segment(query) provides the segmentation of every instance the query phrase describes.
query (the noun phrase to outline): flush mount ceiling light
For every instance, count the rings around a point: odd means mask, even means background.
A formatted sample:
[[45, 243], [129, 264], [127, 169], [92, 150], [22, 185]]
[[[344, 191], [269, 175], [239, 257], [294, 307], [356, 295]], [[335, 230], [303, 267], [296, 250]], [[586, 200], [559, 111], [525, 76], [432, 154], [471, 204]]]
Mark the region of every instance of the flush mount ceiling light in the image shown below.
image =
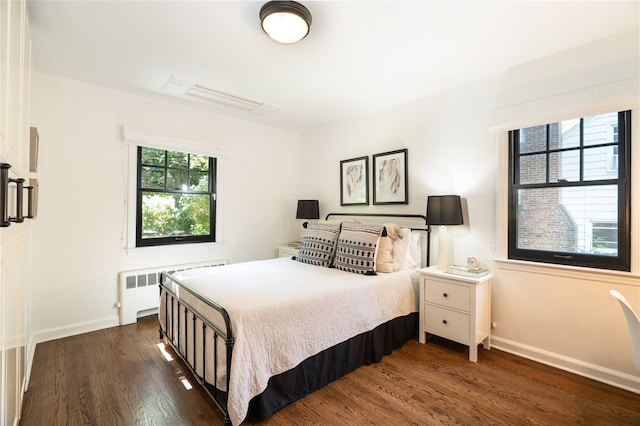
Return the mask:
[[288, 44], [297, 42], [303, 39], [309, 32], [312, 20], [311, 14], [307, 8], [300, 4], [294, 1], [270, 1], [263, 5], [260, 11], [260, 16], [262, 29], [269, 37], [278, 42]]

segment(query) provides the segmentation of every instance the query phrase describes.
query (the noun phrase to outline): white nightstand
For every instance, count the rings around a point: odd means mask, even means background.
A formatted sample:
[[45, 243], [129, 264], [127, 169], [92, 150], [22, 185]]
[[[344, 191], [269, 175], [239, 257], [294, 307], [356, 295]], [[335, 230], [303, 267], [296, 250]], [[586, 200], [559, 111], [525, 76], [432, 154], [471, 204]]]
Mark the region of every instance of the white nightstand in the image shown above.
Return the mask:
[[297, 256], [299, 252], [299, 249], [285, 245], [277, 247], [278, 251], [278, 257], [286, 257]]
[[469, 346], [469, 360], [477, 363], [477, 347], [480, 342], [486, 350], [490, 350], [491, 323], [491, 282], [493, 275], [489, 274], [479, 278], [466, 277], [447, 273], [434, 267], [430, 267], [420, 270], [420, 284], [419, 339], [420, 343], [426, 343], [426, 334], [431, 333]]

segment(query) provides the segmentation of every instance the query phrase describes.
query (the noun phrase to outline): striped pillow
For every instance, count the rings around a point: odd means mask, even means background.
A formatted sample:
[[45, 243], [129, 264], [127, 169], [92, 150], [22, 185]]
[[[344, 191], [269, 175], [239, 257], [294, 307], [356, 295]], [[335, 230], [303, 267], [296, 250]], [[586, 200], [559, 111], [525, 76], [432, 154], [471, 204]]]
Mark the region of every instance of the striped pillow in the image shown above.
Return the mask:
[[327, 267], [331, 265], [335, 254], [335, 250], [340, 229], [340, 224], [308, 224], [301, 243], [301, 249], [295, 259], [300, 262], [314, 265]]
[[376, 257], [380, 236], [384, 227], [383, 225], [378, 225], [347, 223], [343, 223], [341, 232], [339, 237], [335, 261], [336, 268], [344, 271], [369, 275], [376, 275]]

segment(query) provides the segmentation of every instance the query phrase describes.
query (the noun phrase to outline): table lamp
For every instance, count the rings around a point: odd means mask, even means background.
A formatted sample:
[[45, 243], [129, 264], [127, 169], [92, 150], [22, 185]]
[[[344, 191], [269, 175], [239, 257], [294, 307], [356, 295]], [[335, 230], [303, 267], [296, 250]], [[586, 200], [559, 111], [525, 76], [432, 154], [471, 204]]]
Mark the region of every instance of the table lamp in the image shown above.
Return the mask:
[[[319, 219], [319, 209], [318, 200], [298, 200], [297, 206], [296, 219]], [[303, 223], [303, 227], [306, 228], [308, 223], [306, 221]]]
[[427, 203], [427, 225], [439, 225], [439, 234], [437, 268], [442, 270], [449, 266], [448, 258], [449, 244], [449, 238], [446, 225], [463, 225], [463, 217], [460, 196], [456, 195], [443, 195], [441, 196], [428, 196]]

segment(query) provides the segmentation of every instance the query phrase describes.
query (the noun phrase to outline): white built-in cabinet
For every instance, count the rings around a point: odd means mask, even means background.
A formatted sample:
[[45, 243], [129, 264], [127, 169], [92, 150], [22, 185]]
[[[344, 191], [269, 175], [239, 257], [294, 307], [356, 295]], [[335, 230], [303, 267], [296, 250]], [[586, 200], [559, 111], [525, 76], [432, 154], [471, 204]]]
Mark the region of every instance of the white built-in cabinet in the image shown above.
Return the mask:
[[[0, 399], [0, 425], [17, 425], [19, 420], [22, 398], [27, 382], [28, 358], [33, 349], [30, 344], [31, 328], [31, 254], [30, 237], [31, 221], [26, 219], [21, 223], [12, 223], [8, 226], [0, 227]], [[9, 175], [11, 179], [24, 179], [27, 186], [30, 178], [29, 156], [30, 144], [29, 110], [31, 57], [31, 45], [25, 0], [0, 0], [0, 162], [10, 164]], [[8, 193], [8, 216], [16, 216], [16, 185], [11, 183]]]

